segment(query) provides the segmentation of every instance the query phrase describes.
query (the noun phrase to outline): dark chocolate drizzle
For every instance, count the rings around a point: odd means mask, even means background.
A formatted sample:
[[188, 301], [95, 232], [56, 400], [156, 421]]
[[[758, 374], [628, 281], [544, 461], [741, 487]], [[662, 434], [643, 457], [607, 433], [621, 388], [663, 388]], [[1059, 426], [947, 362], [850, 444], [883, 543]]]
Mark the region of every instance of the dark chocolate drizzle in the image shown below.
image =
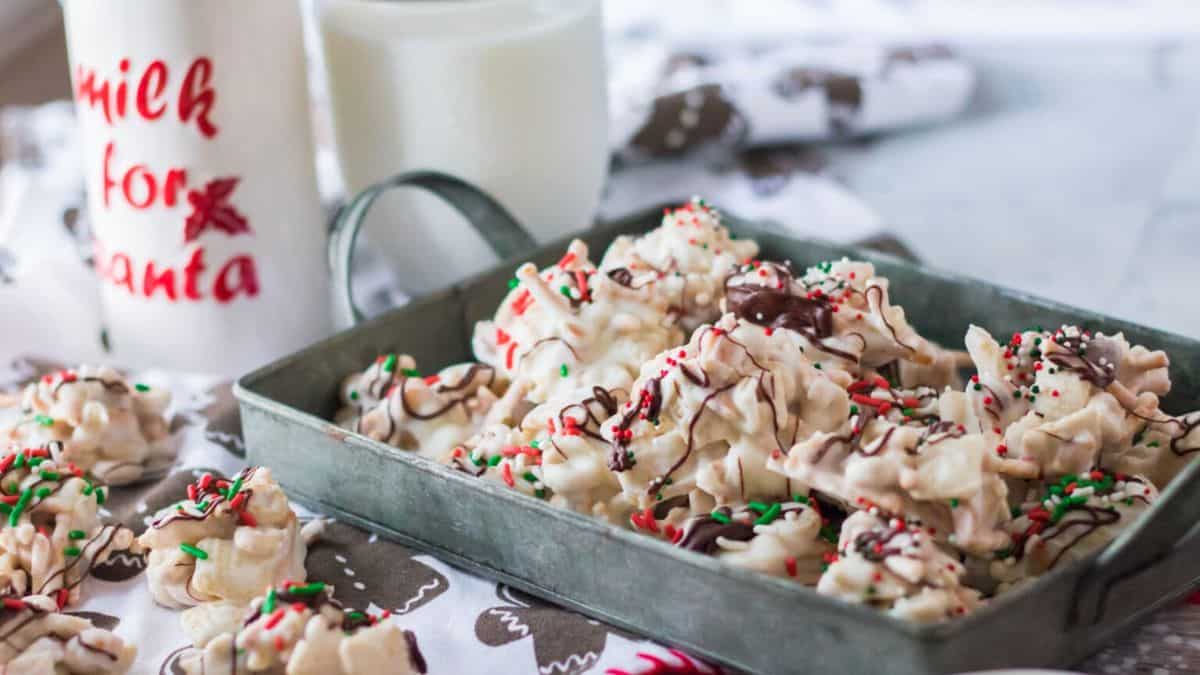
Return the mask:
[[[1114, 340], [1098, 335], [1085, 342], [1081, 335], [1070, 337], [1064, 335], [1056, 336], [1054, 340], [1062, 349], [1055, 350], [1045, 358], [1061, 369], [1075, 373], [1082, 379], [1101, 389], [1105, 389], [1116, 380], [1116, 367], [1120, 359], [1120, 347]], [[1111, 370], [1099, 363], [1101, 358], [1113, 366]]]

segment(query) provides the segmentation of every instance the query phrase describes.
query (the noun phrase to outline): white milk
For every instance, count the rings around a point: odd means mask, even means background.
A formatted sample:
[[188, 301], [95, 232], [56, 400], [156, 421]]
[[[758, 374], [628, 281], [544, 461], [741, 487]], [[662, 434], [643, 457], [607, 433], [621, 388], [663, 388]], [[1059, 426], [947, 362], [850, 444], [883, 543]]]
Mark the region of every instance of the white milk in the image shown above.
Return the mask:
[[[320, 16], [339, 160], [349, 191], [355, 192], [398, 171], [435, 168], [459, 176], [491, 192], [540, 241], [589, 225], [597, 206], [607, 167], [607, 106], [600, 3], [596, 0], [477, 0], [466, 2], [365, 2], [361, 0], [325, 0]], [[481, 239], [455, 214], [426, 195], [402, 194], [383, 197], [370, 218], [369, 238], [397, 263], [402, 283], [409, 291], [427, 291], [478, 270], [496, 260]]]

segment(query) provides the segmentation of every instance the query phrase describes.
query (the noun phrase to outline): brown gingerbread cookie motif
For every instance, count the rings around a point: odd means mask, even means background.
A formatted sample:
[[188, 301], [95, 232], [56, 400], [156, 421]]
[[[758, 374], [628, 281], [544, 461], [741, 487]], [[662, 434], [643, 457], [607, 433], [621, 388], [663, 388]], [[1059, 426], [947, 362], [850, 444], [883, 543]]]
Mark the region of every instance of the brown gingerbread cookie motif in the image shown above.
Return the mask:
[[797, 146], [749, 148], [738, 155], [739, 166], [746, 175], [755, 194], [764, 198], [776, 194], [785, 187], [796, 173], [818, 173], [828, 164], [825, 156], [811, 147]]
[[322, 580], [335, 586], [335, 597], [346, 606], [365, 609], [373, 602], [376, 606], [397, 615], [408, 614], [427, 604], [448, 590], [448, 579], [438, 571], [414, 558], [414, 553], [405, 547], [376, 537], [344, 523], [328, 521], [319, 540], [310, 547], [305, 563], [309, 578]]
[[589, 671], [599, 660], [605, 648], [609, 633], [625, 634], [616, 629], [550, 604], [509, 586], [498, 584], [496, 592], [503, 605], [487, 608], [476, 618], [475, 635], [485, 645], [496, 647], [531, 637], [539, 673], [543, 675], [577, 675]]
[[827, 112], [829, 125], [838, 134], [848, 134], [862, 106], [863, 92], [861, 81], [857, 76], [818, 68], [798, 67], [784, 71], [772, 84], [773, 91], [783, 99], [790, 100], [798, 97], [811, 90], [817, 89], [823, 92], [827, 100]]
[[655, 99], [646, 114], [646, 121], [632, 138], [630, 145], [635, 152], [650, 156], [662, 156], [679, 154], [709, 142], [719, 142], [736, 145], [746, 136], [747, 124], [719, 85], [709, 84], [662, 96]]

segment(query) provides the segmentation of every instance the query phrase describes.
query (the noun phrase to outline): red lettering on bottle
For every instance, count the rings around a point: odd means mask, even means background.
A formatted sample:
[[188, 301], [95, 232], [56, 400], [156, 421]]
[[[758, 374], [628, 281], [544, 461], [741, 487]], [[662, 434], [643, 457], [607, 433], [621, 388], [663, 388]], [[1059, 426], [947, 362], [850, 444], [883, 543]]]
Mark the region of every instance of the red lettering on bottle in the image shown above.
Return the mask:
[[[127, 203], [135, 209], [144, 210], [152, 204], [157, 196], [158, 189], [156, 180], [145, 165], [139, 164], [130, 168], [125, 174], [122, 180], [122, 191]], [[144, 187], [144, 196], [140, 199], [135, 195], [134, 184], [137, 177], [141, 177], [141, 182]]]
[[186, 298], [193, 300], [200, 300], [201, 296], [197, 288], [199, 274], [204, 271], [205, 267], [204, 262], [204, 247], [196, 247], [184, 268], [184, 294]]
[[[225, 263], [220, 270], [212, 293], [219, 303], [227, 303], [234, 299], [240, 291], [248, 297], [255, 297], [259, 291], [256, 269], [253, 258], [244, 255], [236, 256]], [[229, 277], [235, 271], [237, 276], [237, 285], [232, 286]]]
[[190, 122], [194, 115], [198, 130], [207, 138], [213, 138], [219, 130], [209, 118], [216, 96], [215, 90], [211, 87], [212, 61], [205, 57], [200, 57], [193, 62], [186, 73], [180, 93], [178, 111], [180, 120], [185, 123]]
[[148, 298], [153, 296], [155, 292], [159, 287], [163, 288], [168, 299], [172, 301], [176, 300], [175, 270], [168, 267], [160, 273], [156, 274], [155, 262], [151, 261], [146, 264], [143, 285], [143, 294]]
[[164, 114], [167, 104], [160, 99], [167, 85], [168, 71], [166, 64], [161, 60], [155, 60], [148, 65], [139, 82], [136, 95], [136, 105], [137, 113], [143, 118], [149, 121], [156, 120]]

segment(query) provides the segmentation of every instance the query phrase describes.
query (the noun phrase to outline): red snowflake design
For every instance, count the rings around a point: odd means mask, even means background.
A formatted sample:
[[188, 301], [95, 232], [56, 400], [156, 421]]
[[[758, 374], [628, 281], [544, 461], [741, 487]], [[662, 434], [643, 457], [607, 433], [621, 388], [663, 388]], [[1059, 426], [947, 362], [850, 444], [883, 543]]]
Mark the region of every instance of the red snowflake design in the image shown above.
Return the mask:
[[184, 235], [185, 243], [189, 243], [199, 238], [206, 230], [213, 228], [232, 236], [251, 231], [246, 219], [228, 200], [240, 181], [238, 177], [215, 178], [206, 184], [203, 190], [188, 190], [187, 199], [192, 209], [186, 220]]

